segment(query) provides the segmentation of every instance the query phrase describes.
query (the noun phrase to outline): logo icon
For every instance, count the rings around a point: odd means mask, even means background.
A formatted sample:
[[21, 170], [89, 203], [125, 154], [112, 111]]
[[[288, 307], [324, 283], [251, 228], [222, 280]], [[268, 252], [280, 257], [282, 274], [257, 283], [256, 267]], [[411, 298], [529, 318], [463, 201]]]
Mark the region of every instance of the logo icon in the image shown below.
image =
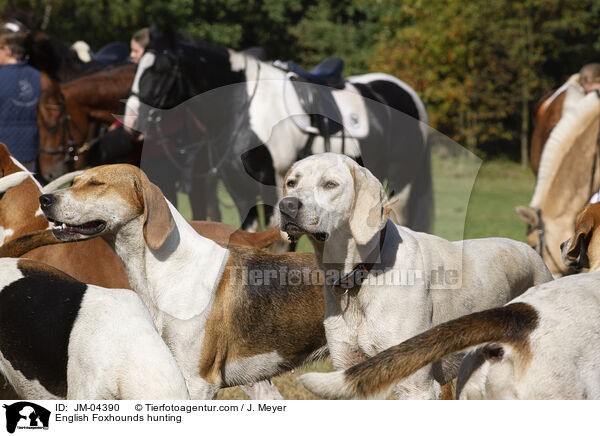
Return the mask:
[[51, 412], [43, 407], [31, 402], [22, 401], [7, 405], [2, 405], [6, 410], [6, 428], [9, 433], [14, 433], [16, 429], [48, 429]]

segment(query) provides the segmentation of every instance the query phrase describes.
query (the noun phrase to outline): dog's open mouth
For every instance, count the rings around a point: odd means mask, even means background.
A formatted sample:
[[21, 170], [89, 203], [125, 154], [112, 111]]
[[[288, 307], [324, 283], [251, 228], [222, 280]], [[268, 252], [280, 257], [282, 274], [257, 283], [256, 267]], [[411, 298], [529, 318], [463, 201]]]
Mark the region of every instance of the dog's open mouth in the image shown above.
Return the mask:
[[307, 230], [292, 222], [288, 222], [284, 224], [283, 229], [289, 236], [291, 240], [295, 240], [299, 238], [302, 234], [311, 234], [317, 241], [323, 242], [327, 240], [329, 235], [325, 232], [312, 232]]
[[54, 235], [59, 239], [70, 239], [74, 237], [81, 236], [87, 237], [97, 235], [104, 231], [106, 227], [106, 222], [101, 220], [96, 220], [81, 224], [76, 225], [74, 224], [69, 224], [54, 220], [49, 220], [54, 224], [53, 231]]

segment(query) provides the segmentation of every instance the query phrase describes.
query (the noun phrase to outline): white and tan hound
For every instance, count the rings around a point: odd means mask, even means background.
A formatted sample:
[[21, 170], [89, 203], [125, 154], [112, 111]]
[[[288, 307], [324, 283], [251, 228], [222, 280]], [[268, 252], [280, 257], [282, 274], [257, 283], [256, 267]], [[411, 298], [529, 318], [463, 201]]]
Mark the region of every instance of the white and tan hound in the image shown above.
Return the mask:
[[568, 266], [578, 270], [587, 268], [591, 271], [596, 271], [600, 269], [600, 232], [597, 231], [600, 226], [600, 203], [590, 203], [577, 215], [573, 237], [569, 239], [561, 244], [561, 251], [563, 262]]
[[447, 355], [461, 351], [468, 351], [460, 367], [457, 384], [457, 398], [463, 399], [600, 399], [600, 289], [600, 272], [564, 277], [532, 288], [505, 306], [468, 315], [437, 326], [342, 372], [306, 374], [300, 377], [302, 384], [315, 394], [329, 398], [382, 398], [396, 384], [422, 367]]
[[[134, 292], [124, 289], [108, 289], [83, 283], [48, 265], [26, 259], [0, 258], [0, 371], [14, 389], [17, 396], [23, 399], [84, 399], [88, 400], [131, 399], [189, 399], [189, 394], [184, 379], [170, 351], [159, 335], [148, 310]], [[43, 243], [48, 243], [48, 237], [54, 239], [50, 231], [41, 231], [36, 234], [24, 235], [0, 247], [1, 256], [18, 256]]]
[[[347, 157], [330, 152], [309, 157], [296, 163], [286, 175], [284, 197], [280, 202], [280, 227], [294, 238], [306, 233], [314, 246], [318, 265], [327, 277], [333, 278], [325, 284], [325, 330], [333, 364], [336, 369], [345, 369], [438, 324], [466, 314], [504, 304], [534, 285], [551, 280], [551, 275], [539, 256], [526, 244], [502, 238], [494, 238], [453, 242], [398, 226], [387, 219], [386, 197], [381, 183], [366, 169]], [[399, 398], [424, 399], [440, 398], [441, 386], [456, 376], [460, 360], [456, 355], [422, 368], [398, 385], [396, 390]]]
[[302, 364], [325, 349], [326, 342], [322, 322], [323, 309], [322, 283], [319, 278], [303, 277], [316, 269], [313, 255], [308, 253], [273, 254], [251, 248], [232, 246], [225, 248], [197, 234], [139, 168], [128, 165], [110, 165], [91, 169], [76, 177], [70, 188], [44, 195], [39, 199], [46, 217], [57, 224], [55, 233], [60, 240], [71, 241], [100, 236], [111, 245], [122, 260], [133, 288], [147, 305], [163, 338], [173, 353], [185, 377], [192, 399], [213, 398], [219, 388], [256, 382], [269, 378]]

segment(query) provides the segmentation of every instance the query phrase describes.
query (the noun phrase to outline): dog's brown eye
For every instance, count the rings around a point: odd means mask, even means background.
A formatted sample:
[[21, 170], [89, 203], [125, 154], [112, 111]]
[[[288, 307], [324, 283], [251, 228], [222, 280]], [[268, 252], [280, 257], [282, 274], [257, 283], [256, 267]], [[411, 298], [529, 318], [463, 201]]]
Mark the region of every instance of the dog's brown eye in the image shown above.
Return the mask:
[[102, 182], [100, 182], [96, 180], [90, 180], [88, 183], [88, 185], [93, 186], [100, 186], [105, 184]]
[[288, 180], [286, 184], [286, 186], [292, 188], [296, 186], [296, 181], [294, 180]]
[[323, 184], [323, 188], [328, 189], [332, 189], [338, 186], [339, 185], [335, 182], [332, 181], [328, 181]]

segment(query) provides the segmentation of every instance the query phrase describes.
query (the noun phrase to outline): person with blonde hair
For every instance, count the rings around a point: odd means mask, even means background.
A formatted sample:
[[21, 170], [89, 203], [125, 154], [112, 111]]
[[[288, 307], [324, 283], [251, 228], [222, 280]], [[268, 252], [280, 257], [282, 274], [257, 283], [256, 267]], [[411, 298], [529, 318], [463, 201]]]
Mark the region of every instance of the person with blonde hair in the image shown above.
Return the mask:
[[146, 48], [149, 42], [149, 30], [147, 27], [137, 31], [132, 37], [130, 44], [131, 49], [130, 56], [133, 62], [137, 64], [143, 55]]

